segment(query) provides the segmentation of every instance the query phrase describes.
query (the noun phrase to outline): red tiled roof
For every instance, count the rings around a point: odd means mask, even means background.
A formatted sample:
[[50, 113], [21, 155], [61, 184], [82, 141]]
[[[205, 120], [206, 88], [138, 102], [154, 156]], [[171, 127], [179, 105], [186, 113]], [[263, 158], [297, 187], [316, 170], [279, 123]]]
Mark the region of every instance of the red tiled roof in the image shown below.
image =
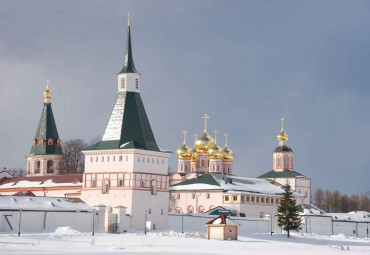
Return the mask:
[[55, 183], [72, 183], [77, 179], [78, 182], [82, 182], [83, 178], [83, 175], [81, 174], [71, 174], [69, 175], [60, 175], [42, 176], [22, 177], [13, 178], [11, 179], [7, 179], [4, 181], [0, 183], [0, 185], [2, 185], [8, 183], [16, 182], [21, 181], [40, 182], [44, 181], [51, 180]]
[[221, 222], [217, 224], [227, 224], [226, 221], [227, 218], [230, 218], [228, 217], [223, 214], [221, 214], [221, 215], [213, 219], [207, 223], [205, 224], [213, 224], [214, 221], [220, 218], [221, 218]]

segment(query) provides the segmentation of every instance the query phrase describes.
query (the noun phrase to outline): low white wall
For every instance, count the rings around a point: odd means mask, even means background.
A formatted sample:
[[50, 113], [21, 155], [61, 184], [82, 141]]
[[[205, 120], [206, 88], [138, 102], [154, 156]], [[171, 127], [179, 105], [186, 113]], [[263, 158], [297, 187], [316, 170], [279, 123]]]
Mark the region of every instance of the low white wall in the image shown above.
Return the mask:
[[[92, 213], [70, 212], [49, 212], [45, 213], [44, 211], [22, 211], [21, 218], [21, 232], [32, 232], [51, 231], [58, 227], [70, 226], [72, 228], [81, 232], [92, 232], [93, 228], [93, 217]], [[13, 231], [18, 232], [19, 222], [19, 218], [20, 214], [19, 211], [0, 211], [0, 232], [10, 231], [10, 228], [5, 216], [8, 215], [12, 216], [16, 225], [16, 229], [13, 229]]]
[[[173, 213], [169, 213], [169, 222], [168, 224], [170, 229], [177, 232], [181, 232], [183, 224], [183, 232], [197, 232], [206, 233], [207, 231], [205, 224], [210, 221], [218, 215], [201, 215]], [[265, 219], [261, 218], [237, 217], [231, 217], [231, 219], [240, 224], [238, 227], [238, 234], [247, 233], [265, 233], [269, 232], [269, 221]]]

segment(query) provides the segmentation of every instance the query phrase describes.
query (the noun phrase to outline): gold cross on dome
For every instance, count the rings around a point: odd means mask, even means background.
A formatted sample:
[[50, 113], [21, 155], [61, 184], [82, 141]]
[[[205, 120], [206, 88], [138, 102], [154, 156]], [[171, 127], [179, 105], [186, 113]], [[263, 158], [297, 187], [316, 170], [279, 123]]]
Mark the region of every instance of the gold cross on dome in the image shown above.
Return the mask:
[[283, 124], [284, 120], [284, 117], [283, 117], [280, 119], [282, 123], [281, 122], [282, 129], [283, 131], [283, 129], [284, 125], [283, 127], [284, 123]]
[[196, 133], [195, 132], [193, 136], [195, 141], [196, 139], [197, 141], [197, 137], [198, 137]]
[[229, 141], [227, 141], [229, 134], [227, 132], [224, 134], [225, 138], [225, 147], [227, 147], [227, 142]]
[[207, 121], [209, 118], [209, 114], [208, 116], [205, 112], [205, 114], [202, 118], [204, 119], [205, 123], [205, 132], [207, 128]]
[[128, 26], [130, 26], [130, 16], [128, 11], [128, 16], [127, 20], [128, 22]]
[[215, 141], [216, 143], [217, 135], [218, 131], [219, 132], [216, 128], [213, 132], [215, 137]]
[[184, 136], [184, 145], [186, 141], [186, 136], [188, 132], [185, 130], [182, 132]]

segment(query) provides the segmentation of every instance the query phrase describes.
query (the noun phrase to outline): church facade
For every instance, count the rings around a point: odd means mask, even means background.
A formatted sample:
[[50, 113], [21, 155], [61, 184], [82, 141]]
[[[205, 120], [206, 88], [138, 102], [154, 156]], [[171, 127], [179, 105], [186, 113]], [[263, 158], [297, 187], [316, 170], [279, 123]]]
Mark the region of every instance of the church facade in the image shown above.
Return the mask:
[[[234, 153], [227, 147], [227, 133], [225, 134], [226, 140], [225, 148], [223, 150], [216, 144], [216, 138], [217, 130], [215, 133], [215, 139], [208, 135], [205, 121], [205, 127], [204, 134], [194, 142], [194, 149], [189, 148], [186, 144], [185, 137], [186, 133], [184, 130], [184, 145], [177, 150], [178, 164], [178, 172], [170, 174], [170, 181], [171, 185], [170, 190], [171, 195], [170, 206], [170, 211], [180, 213], [205, 213], [210, 212], [215, 208], [221, 207], [228, 210], [237, 216], [258, 217], [262, 217], [267, 214], [273, 215], [276, 214], [279, 200], [283, 193], [281, 186], [289, 182], [295, 192], [294, 194], [297, 204], [310, 204], [310, 179], [293, 170], [293, 150], [285, 144], [289, 137], [285, 132], [282, 124], [281, 132], [277, 137], [279, 145], [273, 153], [273, 170], [257, 178], [250, 178], [235, 176], [232, 171], [232, 163], [234, 159]], [[207, 113], [203, 118], [207, 119]], [[190, 168], [185, 166], [190, 164]]]

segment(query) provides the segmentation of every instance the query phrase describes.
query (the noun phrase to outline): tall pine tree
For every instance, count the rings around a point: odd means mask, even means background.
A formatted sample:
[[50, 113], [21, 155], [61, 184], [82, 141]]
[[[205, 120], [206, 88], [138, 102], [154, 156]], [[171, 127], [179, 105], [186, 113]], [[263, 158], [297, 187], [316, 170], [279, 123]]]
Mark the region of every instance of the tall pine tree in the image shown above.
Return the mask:
[[293, 193], [290, 185], [288, 181], [287, 181], [286, 185], [283, 186], [284, 192], [284, 193], [280, 201], [279, 207], [277, 208], [277, 212], [278, 226], [282, 227], [283, 229], [287, 231], [287, 236], [290, 237], [290, 230], [296, 230], [296, 231], [300, 229], [301, 222], [301, 218], [299, 215], [298, 208], [297, 208], [295, 200], [293, 198]]

